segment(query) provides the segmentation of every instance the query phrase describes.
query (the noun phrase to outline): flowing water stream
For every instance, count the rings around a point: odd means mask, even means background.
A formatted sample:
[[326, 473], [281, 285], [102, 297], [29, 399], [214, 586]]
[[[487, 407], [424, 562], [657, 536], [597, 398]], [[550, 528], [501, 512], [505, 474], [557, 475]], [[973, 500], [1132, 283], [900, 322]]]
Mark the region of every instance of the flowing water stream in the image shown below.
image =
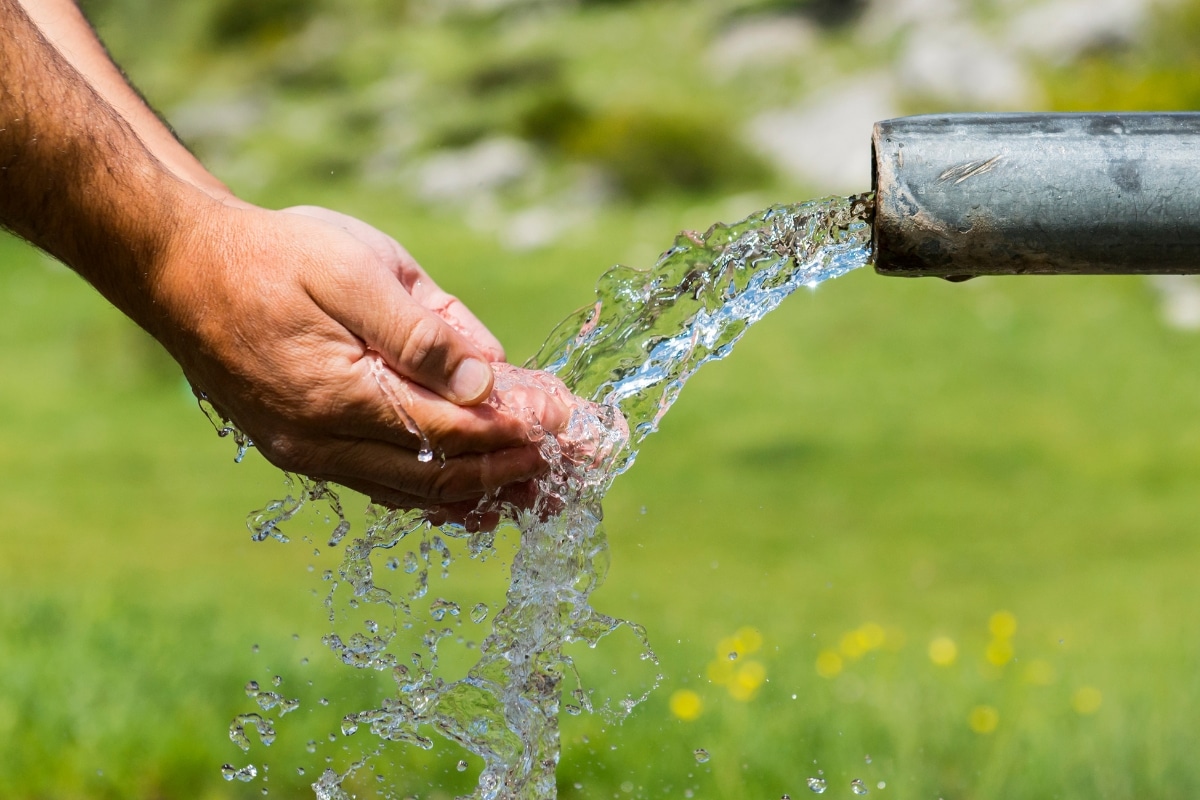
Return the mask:
[[[565, 386], [587, 401], [574, 408], [567, 429], [553, 436], [529, 419], [549, 470], [538, 482], [536, 499], [527, 507], [504, 506], [504, 522], [520, 535], [504, 605], [493, 616], [486, 604], [445, 597], [431, 590], [431, 580], [446, 579], [462, 558], [483, 562], [496, 554], [496, 534], [455, 525], [434, 528], [418, 513], [371, 508], [361, 534], [348, 540], [340, 568], [325, 575], [331, 588], [325, 602], [333, 629], [322, 641], [344, 664], [389, 675], [395, 690], [374, 708], [350, 710], [343, 718], [341, 734], [351, 737], [364, 727], [381, 739], [430, 749], [438, 736], [455, 742], [484, 763], [473, 798], [480, 800], [546, 800], [555, 796], [559, 713], [596, 712], [618, 722], [657, 685], [657, 659], [641, 626], [593, 610], [588, 598], [604, 579], [608, 556], [600, 502], [615, 478], [632, 466], [642, 441], [655, 430], [689, 378], [705, 363], [726, 356], [748, 328], [798, 288], [814, 286], [863, 265], [870, 259], [870, 195], [771, 208], [732, 225], [716, 225], [705, 234], [683, 233], [650, 271], [616, 266], [598, 281], [594, 302], [561, 322], [526, 369], [499, 366], [493, 403], [510, 413], [532, 413], [511, 404], [525, 386], [556, 394]], [[642, 660], [656, 673], [646, 688], [616, 698], [598, 699], [581, 681], [566, 647], [579, 641], [592, 647], [617, 630], [628, 630], [637, 640]], [[254, 538], [287, 538], [280, 529], [308, 503], [327, 501], [338, 518], [328, 544], [336, 547], [352, 530], [329, 486], [301, 481], [297, 492], [250, 517]], [[477, 661], [454, 680], [441, 660], [446, 644], [463, 645], [463, 617], [480, 626], [491, 616], [491, 630], [478, 645]], [[275, 738], [274, 720], [257, 713], [239, 715], [230, 737], [246, 751], [248, 726], [264, 741]], [[318, 800], [349, 798], [343, 784], [364, 762], [343, 771], [326, 770], [312, 786]], [[246, 689], [264, 713], [294, 711], [295, 701], [255, 686]], [[253, 779], [253, 767], [225, 767], [227, 779]]]

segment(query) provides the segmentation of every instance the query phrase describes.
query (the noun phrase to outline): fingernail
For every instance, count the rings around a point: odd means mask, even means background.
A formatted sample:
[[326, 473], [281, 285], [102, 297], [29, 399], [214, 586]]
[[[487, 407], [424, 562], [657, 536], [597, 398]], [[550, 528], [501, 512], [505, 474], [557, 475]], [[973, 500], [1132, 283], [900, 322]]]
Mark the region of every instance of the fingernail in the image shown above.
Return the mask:
[[493, 374], [490, 366], [484, 362], [477, 359], [470, 358], [462, 361], [451, 377], [449, 388], [450, 392], [461, 402], [470, 402], [480, 400], [490, 389], [493, 378]]

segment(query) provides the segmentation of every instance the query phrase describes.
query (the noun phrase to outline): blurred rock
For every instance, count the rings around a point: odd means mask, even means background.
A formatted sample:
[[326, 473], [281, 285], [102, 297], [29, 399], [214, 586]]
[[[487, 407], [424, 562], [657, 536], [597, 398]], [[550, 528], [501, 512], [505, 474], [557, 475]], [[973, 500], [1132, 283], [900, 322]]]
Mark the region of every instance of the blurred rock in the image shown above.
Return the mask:
[[222, 141], [241, 138], [251, 133], [263, 120], [266, 114], [267, 104], [263, 97], [238, 95], [205, 99], [196, 98], [174, 108], [169, 117], [173, 127], [182, 140], [193, 145], [209, 140]]
[[777, 66], [786, 63], [811, 50], [817, 39], [817, 32], [811, 22], [794, 16], [757, 16], [736, 22], [717, 37], [707, 52], [707, 61], [717, 75], [724, 77], [733, 75], [745, 69]]
[[508, 137], [498, 137], [484, 140], [464, 149], [438, 153], [427, 158], [412, 169], [416, 193], [422, 199], [435, 202], [462, 202], [481, 193], [491, 192], [528, 176], [537, 167], [537, 160], [531, 146], [519, 140]]
[[874, 41], [885, 39], [895, 34], [898, 29], [909, 26], [935, 27], [965, 19], [968, 6], [963, 0], [873, 0], [862, 21], [861, 27], [868, 38]]
[[1056, 0], [1033, 6], [1018, 15], [1010, 22], [1008, 38], [1012, 46], [1062, 64], [1074, 59], [1086, 52], [1129, 45], [1136, 39], [1155, 0]]
[[866, 191], [871, 186], [870, 140], [873, 122], [899, 115], [893, 100], [893, 83], [885, 73], [878, 73], [820, 93], [798, 107], [764, 112], [750, 120], [746, 133], [749, 141], [761, 155], [791, 179], [804, 184], [815, 191], [844, 194]]
[[494, 231], [502, 246], [509, 250], [520, 252], [535, 250], [551, 245], [568, 233], [585, 225], [614, 197], [614, 190], [603, 174], [593, 169], [581, 168], [576, 170], [568, 186], [534, 206], [514, 212], [506, 217], [498, 213], [493, 218]]
[[860, 36], [866, 47], [898, 46], [895, 71], [898, 88], [902, 93], [962, 109], [1013, 109], [1035, 105], [1039, 97], [1036, 83], [1006, 38], [992, 38], [976, 4], [962, 0], [874, 0], [860, 26]]
[[508, 217], [497, 234], [502, 246], [511, 251], [523, 252], [539, 249], [549, 245], [558, 239], [570, 228], [579, 223], [579, 214], [575, 212], [548, 205], [540, 205], [523, 210]]
[[1200, 330], [1200, 276], [1190, 275], [1158, 275], [1147, 278], [1159, 295], [1160, 310], [1164, 322], [1167, 326], [1178, 330], [1191, 331]]
[[909, 94], [933, 99], [955, 106], [995, 109], [1014, 109], [1029, 105], [1037, 94], [1036, 85], [1011, 49], [1002, 47], [983, 34], [974, 24], [964, 21], [956, 21], [945, 24], [922, 24], [911, 27], [896, 66], [896, 76], [902, 90]]

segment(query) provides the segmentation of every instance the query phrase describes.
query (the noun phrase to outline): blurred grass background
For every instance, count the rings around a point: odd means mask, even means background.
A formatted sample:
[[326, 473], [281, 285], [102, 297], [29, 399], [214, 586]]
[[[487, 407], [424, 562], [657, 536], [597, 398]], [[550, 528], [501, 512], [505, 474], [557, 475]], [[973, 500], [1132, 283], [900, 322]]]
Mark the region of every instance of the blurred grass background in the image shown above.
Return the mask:
[[[1193, 742], [1199, 708], [1196, 489], [1200, 476], [1200, 337], [1155, 286], [1139, 279], [980, 279], [963, 285], [881, 279], [864, 270], [791, 300], [747, 337], [735, 357], [699, 375], [606, 503], [613, 567], [595, 606], [644, 623], [662, 660], [665, 684], [620, 728], [594, 717], [564, 718], [562, 797], [797, 797], [810, 776], [828, 780], [830, 796], [848, 796], [855, 777], [881, 798], [1185, 798], [1200, 792]], [[216, 172], [246, 198], [271, 206], [315, 202], [356, 214], [398, 237], [448, 289], [464, 298], [523, 362], [560, 317], [588, 300], [595, 278], [613, 262], [648, 266], [679, 230], [736, 218], [768, 204], [867, 188], [824, 176], [819, 162], [847, 158], [866, 179], [868, 128], [852, 135], [849, 157], [818, 136], [841, 121], [831, 113], [788, 154], [763, 145], [763, 119], [783, 125], [824, 94], [862, 99], [860, 113], [879, 116], [878, 86], [893, 113], [955, 109], [1190, 109], [1200, 94], [1200, 2], [1036, 2], [769, 0], [506, 2], [93, 0], [85, 3], [118, 60]], [[251, 544], [241, 520], [283, 491], [282, 477], [255, 455], [234, 466], [232, 446], [215, 438], [171, 361], [68, 271], [19, 242], [0, 239], [0, 519], [0, 793], [6, 798], [229, 798], [309, 796], [313, 776], [369, 750], [369, 733], [329, 740], [342, 714], [377, 704], [386, 685], [349, 673], [318, 642], [328, 628], [320, 576], [338, 560], [322, 546], [321, 520], [292, 530], [292, 544]], [[394, 745], [372, 760], [355, 792], [399, 797], [448, 798], [467, 791], [477, 767], [457, 773], [458, 752], [441, 744], [431, 755]], [[256, 710], [241, 687], [277, 676], [303, 709], [278, 721], [278, 743], [242, 754], [226, 736], [233, 715]], [[630, 648], [618, 641], [579, 655], [582, 672], [601, 693], [627, 679]], [[920, 65], [965, 63], [946, 44], [948, 31], [974, 47], [965, 64], [999, 64], [971, 96]], [[468, 571], [499, 598], [504, 559]], [[247, 784], [221, 780], [225, 763], [267, 765]], [[1032, 33], [1074, 23], [1088, 30], [1034, 47]]]

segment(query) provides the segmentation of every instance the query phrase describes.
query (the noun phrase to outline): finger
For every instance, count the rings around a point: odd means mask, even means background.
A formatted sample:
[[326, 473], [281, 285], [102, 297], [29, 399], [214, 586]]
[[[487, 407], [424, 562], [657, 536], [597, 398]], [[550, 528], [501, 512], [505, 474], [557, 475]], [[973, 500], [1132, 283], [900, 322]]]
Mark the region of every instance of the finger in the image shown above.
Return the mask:
[[425, 388], [394, 373], [372, 352], [350, 365], [350, 379], [328, 394], [334, 400], [323, 409], [322, 419], [331, 432], [346, 438], [376, 439], [416, 450], [426, 442], [446, 456], [486, 452], [539, 441], [546, 433], [555, 434], [565, 429], [571, 414], [571, 403], [578, 402], [555, 377], [502, 364], [495, 365], [498, 377], [493, 395], [487, 403], [469, 407], [457, 406]]
[[358, 441], [340, 443], [332, 447], [326, 447], [324, 467], [317, 470], [315, 477], [336, 482], [364, 492], [375, 498], [398, 505], [424, 508], [468, 501], [473, 502], [510, 484], [528, 480], [542, 473], [547, 468], [536, 447], [529, 445], [482, 454], [469, 454], [447, 459], [444, 464], [435, 461], [421, 463], [413, 451], [380, 442]]
[[364, 341], [372, 349], [380, 353], [391, 368], [453, 402], [463, 405], [474, 405], [484, 400], [491, 392], [493, 377], [486, 355], [445, 321], [416, 302], [396, 279], [375, 260], [368, 258], [359, 263], [343, 264], [316, 271], [309, 279], [309, 293], [323, 311]]
[[437, 314], [476, 345], [492, 362], [502, 362], [506, 360], [504, 348], [500, 342], [460, 299], [444, 291], [425, 274], [408, 287], [412, 295], [421, 305]]

